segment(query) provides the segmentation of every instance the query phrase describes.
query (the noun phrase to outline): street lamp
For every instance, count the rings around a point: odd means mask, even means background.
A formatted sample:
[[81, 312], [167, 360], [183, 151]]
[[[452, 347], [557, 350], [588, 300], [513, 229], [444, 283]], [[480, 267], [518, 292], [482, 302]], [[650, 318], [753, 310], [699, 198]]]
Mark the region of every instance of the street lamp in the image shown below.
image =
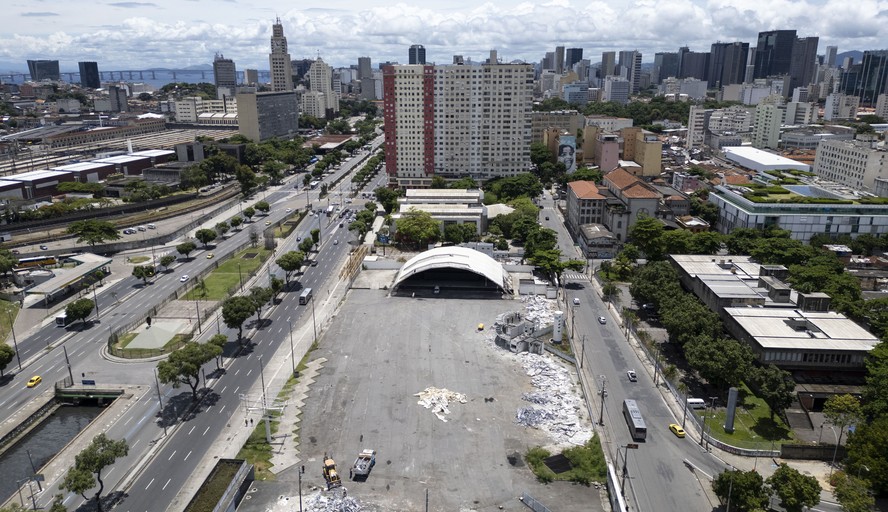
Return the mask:
[[[709, 416], [709, 412], [714, 408], [715, 401], [717, 400], [717, 397], [709, 397], [711, 401], [709, 408], [707, 408], [704, 418], [703, 428], [702, 428], [700, 445], [704, 447], [704, 440], [706, 436], [706, 433]], [[707, 439], [705, 448], [708, 452], [709, 448], [709, 443]]]
[[19, 371], [23, 370], [22, 369], [21, 361], [14, 328], [14, 321], [10, 313], [7, 309], [7, 315], [9, 319], [10, 324], [13, 338], [16, 355], [18, 363]]
[[314, 299], [312, 298], [311, 297], [312, 309], [312, 315], [314, 330], [314, 341], [316, 342], [318, 338], [317, 331], [317, 327], [315, 311]]
[[294, 357], [293, 343], [292, 330], [293, 332], [292, 322], [288, 319], [289, 331], [289, 337], [291, 353], [291, 358], [293, 375], [296, 376], [295, 358]]
[[833, 458], [832, 456], [832, 461], [830, 467], [829, 478], [831, 478], [835, 464], [835, 462], [839, 445], [839, 436], [835, 429], [832, 425], [828, 425], [832, 432], [833, 432], [836, 444], [835, 443]]
[[599, 425], [602, 426], [604, 425], [603, 411], [604, 407], [604, 402], [607, 395], [606, 386], [606, 378], [604, 375], [600, 375], [601, 385], [600, 396], [601, 394], [600, 404]]

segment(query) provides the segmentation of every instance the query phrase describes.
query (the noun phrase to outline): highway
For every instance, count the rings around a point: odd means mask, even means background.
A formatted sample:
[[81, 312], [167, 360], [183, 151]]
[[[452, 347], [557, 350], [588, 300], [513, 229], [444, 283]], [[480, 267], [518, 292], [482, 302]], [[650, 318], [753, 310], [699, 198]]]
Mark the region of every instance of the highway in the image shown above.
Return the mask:
[[[76, 381], [80, 372], [92, 374], [100, 358], [96, 352], [106, 344], [108, 333], [142, 316], [176, 288], [187, 286], [177, 279], [184, 274], [195, 275], [212, 263], [199, 250], [188, 260], [176, 264], [171, 272], [159, 275], [148, 287], [130, 276], [108, 287], [98, 298], [101, 320], [80, 331], [77, 325], [65, 329], [57, 328], [51, 320], [35, 333], [18, 341], [23, 363], [28, 365], [11, 383], [0, 389], [0, 409], [9, 411], [21, 406], [36, 394], [35, 390], [25, 388], [24, 381], [30, 374], [41, 374], [45, 387], [69, 375], [62, 347], [46, 351], [47, 344], [63, 340]], [[224, 399], [235, 399], [258, 378], [258, 370], [247, 366], [256, 364], [257, 355], [268, 351], [289, 333], [287, 319], [297, 328], [304, 308], [293, 307], [297, 294], [286, 292], [280, 305], [262, 312], [266, 318], [271, 318], [271, 326], [264, 326], [252, 341], [258, 345], [236, 360], [218, 380], [209, 383], [218, 389], [220, 403]], [[158, 437], [162, 424], [154, 418], [159, 409], [154, 390], [141, 395], [123, 417], [116, 420], [109, 431], [111, 438], [126, 438], [131, 448], [129, 456], [121, 459], [104, 473], [106, 490], [111, 489], [144, 454], [147, 447]], [[323, 228], [318, 267], [308, 267], [302, 282], [304, 286], [316, 287], [337, 271], [349, 248], [347, 227], [338, 228], [339, 218]], [[299, 191], [285, 185], [280, 190], [265, 194], [265, 199], [273, 205], [269, 216], [255, 218], [253, 225], [264, 227], [264, 221], [275, 222], [288, 215], [285, 208], [303, 208], [306, 200], [318, 203], [318, 191]], [[106, 384], [152, 384], [155, 362], [127, 364], [125, 370], [116, 372], [113, 380], [105, 379]], [[187, 401], [174, 399], [183, 392], [164, 386], [160, 389], [165, 405], [164, 422], [172, 424], [185, 408]], [[250, 229], [250, 223], [212, 249], [218, 261], [247, 241]], [[316, 225], [315, 217], [306, 217], [295, 232], [277, 248], [277, 255], [298, 245], [297, 237], [306, 237]], [[352, 171], [367, 155], [363, 153], [350, 160], [325, 181], [331, 181]], [[207, 413], [195, 416], [221, 428], [225, 420]], [[48, 489], [41, 494], [41, 502], [49, 502], [58, 482], [47, 482]], [[130, 501], [138, 503], [138, 486], [133, 486]], [[211, 431], [203, 428], [207, 443], [215, 441]], [[66, 497], [66, 504], [83, 499], [69, 493]], [[178, 484], [168, 488], [173, 495], [187, 478], [183, 477]], [[346, 177], [339, 186], [347, 190], [352, 186]], [[154, 493], [146, 493], [145, 500], [156, 502]], [[225, 330], [231, 340], [236, 339], [236, 331]], [[210, 373], [216, 368], [213, 362], [204, 369]], [[213, 413], [218, 414], [227, 408], [221, 404]], [[220, 383], [221, 378], [230, 379], [234, 384]], [[36, 359], [29, 364], [25, 361], [32, 357]], [[253, 197], [245, 206], [259, 199]], [[257, 280], [257, 284], [265, 285], [265, 281]], [[204, 333], [215, 334], [208, 328]]]

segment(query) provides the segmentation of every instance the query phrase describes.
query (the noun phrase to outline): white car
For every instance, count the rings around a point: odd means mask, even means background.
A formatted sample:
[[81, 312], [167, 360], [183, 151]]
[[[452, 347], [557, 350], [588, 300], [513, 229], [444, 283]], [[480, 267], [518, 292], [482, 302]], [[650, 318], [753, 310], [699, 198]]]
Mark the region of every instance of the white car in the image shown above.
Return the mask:
[[580, 305], [580, 299], [575, 297], [574, 299], [573, 297], [573, 304], [576, 305]]
[[184, 282], [188, 281], [189, 277], [186, 273], [185, 275], [181, 276], [179, 280], [184, 283]]
[[291, 208], [287, 208], [286, 211], [286, 213], [290, 213], [292, 210]]
[[627, 372], [627, 376], [630, 382], [637, 382], [637, 376], [635, 371], [633, 370], [628, 370]]
[[606, 324], [607, 321], [605, 317], [603, 316], [599, 316], [598, 318], [598, 322], [601, 324]]

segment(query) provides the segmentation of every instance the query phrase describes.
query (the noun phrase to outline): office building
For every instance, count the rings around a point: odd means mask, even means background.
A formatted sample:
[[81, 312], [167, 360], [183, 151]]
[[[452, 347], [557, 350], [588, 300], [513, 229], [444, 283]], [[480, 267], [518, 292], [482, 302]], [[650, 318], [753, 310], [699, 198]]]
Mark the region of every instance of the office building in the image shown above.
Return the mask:
[[413, 44], [409, 49], [408, 59], [408, 63], [412, 65], [422, 65], [426, 64], [426, 51], [423, 45]]
[[245, 69], [244, 73], [245, 79], [244, 78], [245, 85], [250, 86], [254, 86], [258, 84], [258, 70], [254, 69]]
[[793, 46], [792, 57], [790, 68], [790, 85], [788, 93], [798, 87], [806, 87], [814, 81], [817, 64], [817, 50], [819, 41], [819, 37], [805, 37], [796, 39]]
[[888, 179], [888, 151], [872, 142], [855, 140], [823, 140], [818, 144], [813, 169], [818, 176], [858, 190], [874, 191], [876, 179]]
[[823, 64], [829, 67], [836, 67], [837, 65], [836, 61], [838, 50], [837, 46], [826, 46], [826, 53]]
[[706, 80], [707, 76], [710, 54], [707, 52], [696, 52], [690, 51], [688, 47], [683, 47], [678, 50], [679, 62], [679, 73], [677, 78], [695, 78], [699, 80]]
[[27, 60], [28, 69], [32, 81], [38, 82], [44, 80], [51, 80], [56, 81], [60, 80], [59, 64], [59, 60]]
[[600, 72], [599, 76], [602, 80], [608, 76], [612, 76], [615, 75], [616, 55], [614, 51], [602, 52], [602, 58]]
[[674, 97], [678, 99], [686, 98], [692, 100], [700, 100], [705, 99], [707, 92], [708, 86], [707, 82], [696, 78], [680, 78], [670, 77], [663, 80], [658, 89], [658, 95]]
[[862, 106], [874, 106], [879, 95], [888, 92], [888, 50], [879, 50], [877, 51], [865, 51], [861, 63], [851, 65], [847, 72], [843, 74], [840, 89], [846, 94], [858, 97]]
[[815, 123], [818, 119], [818, 107], [815, 103], [792, 101], [794, 102], [787, 102], [785, 106], [784, 119], [783, 125], [807, 125]]
[[282, 25], [278, 17], [273, 25], [273, 31], [271, 39], [271, 51], [269, 58], [272, 91], [293, 91], [293, 71], [291, 59], [288, 51], [287, 40], [283, 33]]
[[789, 75], [790, 71], [794, 45], [796, 40], [796, 30], [775, 30], [759, 33], [755, 53], [754, 78], [765, 78], [770, 76]]
[[491, 58], [482, 65], [403, 65], [387, 66], [383, 72], [386, 170], [390, 178], [390, 184], [403, 188], [424, 188], [429, 186], [434, 175], [448, 178], [472, 177], [481, 180], [524, 173], [530, 169], [531, 115], [533, 87], [533, 67], [528, 64], [499, 64], [495, 52], [491, 52]]
[[[583, 56], [583, 48], [568, 48], [566, 51], [566, 57], [565, 68], [568, 70], [572, 70], [574, 66], [582, 60]], [[583, 79], [582, 74], [579, 78]]]
[[629, 83], [630, 94], [634, 94], [639, 91], [641, 79], [641, 69], [642, 53], [636, 50], [631, 51], [621, 51], [619, 55], [619, 59], [620, 75], [624, 77]]
[[296, 93], [292, 91], [262, 92], [242, 91], [237, 94], [238, 128], [240, 133], [255, 142], [259, 142], [272, 138], [289, 138], [297, 134], [299, 113], [299, 105]]
[[362, 80], [366, 78], [371, 78], [372, 76], [371, 57], [358, 57], [358, 81]]
[[727, 85], [744, 83], [749, 50], [749, 44], [744, 42], [738, 42], [726, 43], [718, 42], [711, 45], [708, 84], [710, 88], [718, 88]]
[[703, 148], [710, 118], [713, 113], [713, 109], [707, 109], [700, 105], [690, 105], [686, 147], [690, 150]]
[[302, 110], [304, 114], [319, 118], [326, 118], [328, 113], [332, 116], [339, 111], [339, 98], [333, 88], [333, 70], [319, 56], [309, 69], [308, 73], [309, 83], [309, 93], [302, 94]]
[[543, 133], [546, 129], [555, 128], [560, 132], [566, 132], [570, 134], [576, 134], [578, 130], [582, 129], [585, 124], [585, 118], [582, 113], [575, 110], [563, 110], [559, 111], [536, 111], [532, 112], [531, 121], [532, 128], [531, 133], [531, 140], [534, 142], [543, 142]]
[[216, 53], [214, 59], [213, 64], [214, 82], [217, 89], [217, 99], [221, 99], [224, 92], [222, 89], [227, 90], [229, 95], [236, 94], [237, 78], [236, 66], [233, 60], [225, 58], [221, 53]]
[[81, 87], [88, 88], [97, 89], [101, 87], [100, 76], [96, 62], [78, 62]]
[[883, 120], [888, 121], [888, 93], [882, 93], [877, 98], [874, 114], [875, 115], [882, 118]]
[[557, 46], [554, 53], [554, 68], [555, 72], [559, 75], [564, 73], [564, 66], [565, 50], [564, 46]]
[[860, 102], [860, 97], [838, 93], [834, 93], [827, 96], [824, 106], [824, 121], [845, 120], [853, 120], [857, 117], [857, 112]]
[[128, 110], [127, 105], [127, 89], [116, 86], [108, 86], [108, 93], [110, 105], [109, 112], [125, 112]]
[[607, 102], [613, 102], [621, 104], [627, 104], [629, 100], [631, 89], [631, 84], [627, 79], [617, 76], [609, 76], [605, 78], [602, 96], [602, 101]]
[[650, 81], [654, 84], [660, 84], [666, 79], [672, 77], [678, 77], [679, 67], [679, 56], [677, 52], [661, 52], [655, 54], [654, 65]]

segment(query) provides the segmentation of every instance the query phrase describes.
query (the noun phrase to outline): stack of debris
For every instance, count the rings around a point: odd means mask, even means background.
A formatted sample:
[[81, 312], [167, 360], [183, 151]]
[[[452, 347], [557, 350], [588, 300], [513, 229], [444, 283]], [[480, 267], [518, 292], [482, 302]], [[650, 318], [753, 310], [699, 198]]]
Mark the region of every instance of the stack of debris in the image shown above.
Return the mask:
[[535, 354], [526, 353], [518, 356], [536, 391], [524, 394], [521, 398], [535, 405], [520, 408], [516, 415], [516, 421], [520, 424], [545, 431], [559, 444], [567, 443], [579, 446], [592, 438], [593, 430], [584, 424], [578, 415], [583, 406], [568, 370], [552, 360]]
[[529, 321], [540, 326], [553, 324], [554, 320], [554, 313], [556, 310], [557, 304], [555, 300], [545, 298], [544, 296], [530, 295], [522, 296], [522, 300], [525, 304], [526, 313], [525, 318]]
[[304, 500], [304, 510], [307, 512], [369, 512], [370, 509], [366, 508], [354, 498], [348, 496], [344, 493], [327, 493], [321, 492], [306, 496]]
[[451, 413], [448, 407], [450, 402], [467, 403], [466, 395], [441, 388], [429, 387], [421, 392], [414, 395], [420, 398], [418, 404], [432, 411], [440, 420], [447, 422], [446, 415]]

